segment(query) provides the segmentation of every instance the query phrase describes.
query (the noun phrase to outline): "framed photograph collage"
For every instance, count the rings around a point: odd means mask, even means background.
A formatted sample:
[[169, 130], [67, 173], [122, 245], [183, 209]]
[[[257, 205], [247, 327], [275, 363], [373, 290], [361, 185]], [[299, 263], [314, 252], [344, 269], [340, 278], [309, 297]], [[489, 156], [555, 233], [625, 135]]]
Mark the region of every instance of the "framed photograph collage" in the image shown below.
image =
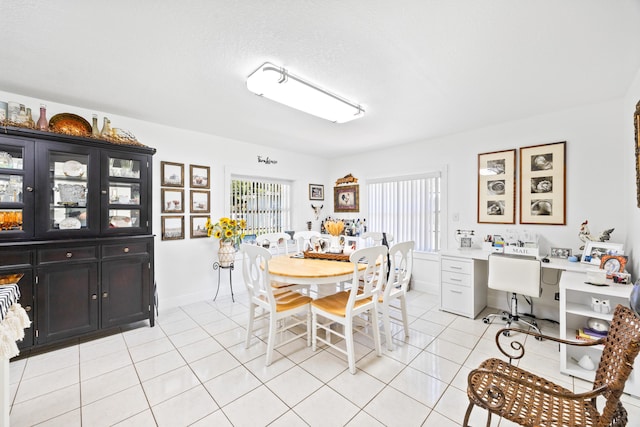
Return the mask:
[[[161, 214], [161, 240], [180, 240], [185, 238], [185, 222], [186, 204], [185, 195], [185, 164], [161, 161]], [[207, 236], [205, 225], [210, 213], [210, 166], [189, 165], [189, 198], [188, 202], [190, 215], [189, 220], [189, 238], [202, 238]]]
[[[531, 146], [520, 148], [519, 167], [519, 202], [519, 224], [535, 224], [562, 225], [566, 224], [566, 141], [548, 144]], [[478, 154], [478, 223], [516, 224], [516, 149]]]

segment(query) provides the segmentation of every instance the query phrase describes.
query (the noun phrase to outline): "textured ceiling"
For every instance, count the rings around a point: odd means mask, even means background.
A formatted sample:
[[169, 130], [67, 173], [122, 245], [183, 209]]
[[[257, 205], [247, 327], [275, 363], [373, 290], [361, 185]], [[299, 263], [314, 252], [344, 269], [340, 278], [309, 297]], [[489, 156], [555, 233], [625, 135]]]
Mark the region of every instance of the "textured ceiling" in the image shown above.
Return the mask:
[[[0, 42], [3, 47], [0, 75], [1, 90], [304, 153], [329, 157], [390, 145], [419, 141], [520, 118], [623, 97], [640, 66], [640, 0], [561, 0], [393, 0], [279, 0], [198, 1], [130, 0], [93, 1], [79, 0], [0, 0]], [[335, 124], [301, 113], [248, 92], [244, 78], [265, 61], [274, 62], [366, 107], [366, 117], [344, 124]]]

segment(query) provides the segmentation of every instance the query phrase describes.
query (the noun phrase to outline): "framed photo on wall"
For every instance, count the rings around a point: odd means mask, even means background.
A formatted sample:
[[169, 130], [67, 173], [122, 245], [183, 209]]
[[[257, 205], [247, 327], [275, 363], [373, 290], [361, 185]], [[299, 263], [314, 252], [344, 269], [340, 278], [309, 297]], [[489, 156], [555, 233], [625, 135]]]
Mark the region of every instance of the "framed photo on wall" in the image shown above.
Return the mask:
[[190, 238], [204, 238], [208, 237], [207, 232], [207, 228], [205, 227], [206, 221], [211, 217], [208, 215], [190, 215]]
[[210, 182], [210, 167], [208, 166], [190, 165], [190, 186], [193, 188], [198, 188], [209, 189], [210, 187], [209, 180]]
[[161, 201], [162, 205], [161, 209], [161, 213], [184, 213], [184, 189], [161, 188]]
[[209, 213], [210, 209], [209, 192], [210, 191], [191, 190], [190, 194], [191, 196], [191, 206], [190, 213]]
[[179, 240], [184, 239], [184, 216], [161, 216], [161, 240]]
[[184, 164], [180, 163], [175, 163], [171, 162], [161, 161], [161, 186], [174, 187], [184, 187]]
[[478, 223], [515, 224], [515, 171], [516, 149], [478, 154], [478, 208], [477, 213]]
[[309, 184], [309, 199], [312, 200], [324, 200], [324, 185], [314, 184]]
[[566, 224], [566, 170], [565, 166], [566, 158], [566, 142], [547, 144], [520, 148], [520, 224], [537, 224], [560, 225]]
[[335, 212], [359, 212], [359, 185], [345, 185], [334, 187], [334, 208]]
[[634, 114], [635, 141], [635, 145], [634, 149], [635, 151], [636, 171], [636, 175], [637, 207], [640, 208], [640, 100], [636, 105], [636, 110]]

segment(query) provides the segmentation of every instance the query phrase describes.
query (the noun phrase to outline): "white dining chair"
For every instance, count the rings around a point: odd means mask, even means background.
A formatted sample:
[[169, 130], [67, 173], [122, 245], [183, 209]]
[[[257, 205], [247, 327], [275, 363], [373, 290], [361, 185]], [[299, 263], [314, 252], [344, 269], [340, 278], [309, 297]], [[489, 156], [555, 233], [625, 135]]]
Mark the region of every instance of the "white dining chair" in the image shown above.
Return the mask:
[[316, 240], [321, 237], [321, 233], [317, 231], [310, 231], [296, 231], [293, 236], [293, 239], [296, 243], [296, 248], [297, 252], [304, 252], [309, 249], [313, 249]]
[[[243, 256], [243, 275], [249, 298], [249, 317], [246, 334], [245, 348], [249, 348], [250, 343], [253, 332], [255, 320], [265, 317], [269, 319], [266, 359], [265, 365], [269, 366], [272, 362], [274, 349], [292, 342], [297, 339], [306, 337], [308, 347], [311, 343], [311, 337], [309, 333], [311, 327], [310, 304], [311, 298], [297, 292], [291, 291], [275, 294], [271, 282], [268, 269], [268, 265], [272, 255], [266, 248], [254, 245], [241, 245], [241, 252]], [[276, 335], [284, 333], [286, 331], [294, 335], [276, 345]], [[292, 329], [301, 325], [305, 325], [305, 332], [298, 333]], [[255, 315], [258, 308], [263, 310], [261, 314]]]
[[258, 246], [268, 247], [271, 253], [275, 255], [289, 254], [289, 241], [292, 237], [288, 234], [283, 232], [275, 232], [273, 233], [267, 233], [256, 236], [256, 242]]
[[[267, 233], [256, 236], [256, 245], [267, 248], [272, 255], [289, 255], [289, 241], [292, 237], [288, 234], [283, 232], [276, 232], [272, 233]], [[271, 282], [273, 288], [276, 289], [276, 294], [284, 290], [290, 291], [295, 290], [297, 291], [302, 290], [309, 296], [309, 285], [292, 284], [275, 281]]]
[[[315, 352], [319, 341], [346, 355], [350, 373], [356, 374], [354, 340], [354, 328], [356, 320], [366, 323], [363, 328], [359, 328], [356, 332], [371, 331], [377, 356], [381, 356], [380, 335], [378, 323], [377, 306], [375, 301], [384, 283], [387, 249], [384, 245], [358, 250], [351, 254], [350, 259], [354, 266], [351, 289], [311, 301], [312, 321], [312, 347]], [[332, 335], [342, 338], [346, 345], [346, 350], [340, 345], [332, 343]], [[343, 331], [331, 328], [331, 324], [337, 324], [343, 325]], [[359, 264], [366, 264], [364, 272], [359, 271]], [[318, 335], [319, 328], [325, 332], [324, 338]], [[367, 278], [358, 286], [360, 276]]]
[[361, 234], [360, 236], [363, 241], [365, 246], [376, 246], [382, 244], [384, 238], [384, 234], [386, 234], [386, 239], [388, 244], [392, 243], [394, 239], [392, 234], [388, 233], [370, 231]]
[[[395, 244], [389, 250], [390, 267], [388, 277], [383, 291], [378, 298], [378, 309], [381, 314], [387, 349], [391, 351], [393, 347], [391, 325], [391, 320], [401, 321], [403, 326], [405, 337], [409, 337], [409, 327], [406, 300], [406, 295], [412, 272], [413, 261], [414, 241], [408, 241]], [[398, 311], [402, 318], [393, 317]], [[399, 305], [392, 305], [395, 301], [399, 301]]]

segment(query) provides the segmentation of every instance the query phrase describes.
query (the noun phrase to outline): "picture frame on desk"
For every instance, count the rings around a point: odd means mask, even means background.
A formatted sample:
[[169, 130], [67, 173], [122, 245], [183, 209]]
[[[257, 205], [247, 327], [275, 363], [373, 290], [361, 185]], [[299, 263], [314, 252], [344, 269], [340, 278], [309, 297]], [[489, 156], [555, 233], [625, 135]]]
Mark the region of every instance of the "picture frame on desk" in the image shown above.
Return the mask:
[[600, 264], [599, 268], [606, 271], [606, 277], [610, 279], [616, 273], [624, 273], [627, 261], [627, 256], [619, 255], [603, 255], [600, 260]]
[[520, 148], [520, 224], [529, 224], [566, 225], [566, 141]]
[[550, 251], [550, 257], [555, 258], [567, 259], [568, 257], [572, 255], [572, 250], [569, 248], [556, 248], [552, 247]]
[[516, 149], [508, 150], [478, 154], [478, 196], [477, 223], [515, 224], [515, 175]]
[[600, 266], [602, 257], [606, 255], [624, 255], [623, 244], [619, 243], [599, 242], [591, 241], [586, 243], [581, 260], [582, 263]]

